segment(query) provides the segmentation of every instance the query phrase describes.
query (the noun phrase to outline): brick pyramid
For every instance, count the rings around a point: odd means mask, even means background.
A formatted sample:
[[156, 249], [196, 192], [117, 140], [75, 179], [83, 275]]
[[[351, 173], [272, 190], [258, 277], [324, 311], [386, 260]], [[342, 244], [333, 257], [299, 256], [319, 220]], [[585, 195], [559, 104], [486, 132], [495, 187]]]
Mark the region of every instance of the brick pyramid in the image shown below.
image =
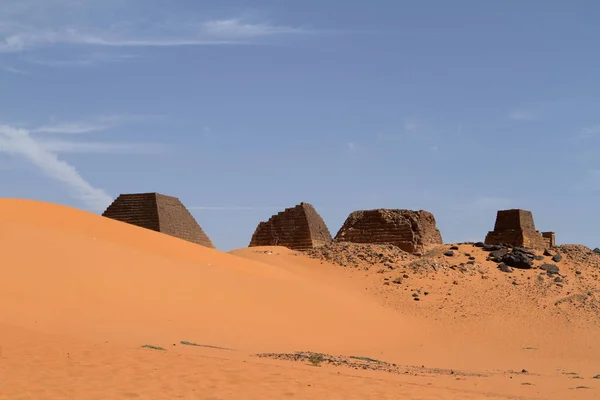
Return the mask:
[[134, 194], [120, 194], [102, 215], [109, 218], [159, 232], [210, 248], [215, 248], [212, 242], [191, 214], [178, 198], [155, 193], [138, 193]]
[[555, 232], [540, 232], [536, 229], [532, 213], [531, 211], [520, 209], [510, 209], [508, 210], [502, 210], [498, 211], [493, 231], [488, 232], [485, 239], [485, 244], [505, 244], [539, 249], [555, 247]]
[[361, 210], [352, 212], [348, 217], [336, 235], [335, 242], [348, 242], [372, 244], [392, 244], [409, 253], [421, 253], [429, 248], [443, 243], [440, 231], [437, 227], [435, 218], [433, 214], [424, 210], [415, 211], [403, 209], [376, 209], [372, 210]]
[[324, 245], [332, 241], [332, 237], [324, 221], [311, 204], [302, 202], [298, 205], [284, 210], [273, 216], [266, 222], [260, 222], [253, 235], [250, 242], [249, 247], [262, 246], [283, 246], [293, 250], [307, 250]]

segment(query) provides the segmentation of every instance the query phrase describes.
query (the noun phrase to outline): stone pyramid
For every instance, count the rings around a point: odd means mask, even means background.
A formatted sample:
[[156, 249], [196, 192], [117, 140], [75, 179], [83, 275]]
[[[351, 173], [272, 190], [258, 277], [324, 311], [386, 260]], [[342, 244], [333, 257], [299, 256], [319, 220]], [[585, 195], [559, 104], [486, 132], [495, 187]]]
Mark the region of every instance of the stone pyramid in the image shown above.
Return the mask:
[[432, 247], [443, 244], [441, 233], [436, 225], [434, 214], [424, 210], [417, 211], [402, 209], [374, 209], [354, 211], [350, 214], [336, 235], [335, 241], [372, 244], [392, 244], [409, 253], [421, 253]]
[[284, 210], [273, 216], [266, 222], [260, 222], [253, 235], [250, 242], [249, 247], [260, 246], [283, 246], [293, 250], [307, 250], [324, 245], [332, 241], [331, 235], [324, 221], [311, 204], [305, 203], [301, 203], [298, 205]]
[[215, 248], [211, 241], [191, 214], [178, 198], [155, 193], [139, 193], [135, 194], [120, 194], [102, 215], [109, 218], [159, 232], [210, 248]]
[[551, 248], [555, 246], [555, 232], [540, 232], [536, 229], [532, 213], [531, 211], [520, 209], [510, 209], [498, 211], [495, 224], [493, 231], [488, 232], [485, 239], [485, 244], [506, 244], [537, 249]]

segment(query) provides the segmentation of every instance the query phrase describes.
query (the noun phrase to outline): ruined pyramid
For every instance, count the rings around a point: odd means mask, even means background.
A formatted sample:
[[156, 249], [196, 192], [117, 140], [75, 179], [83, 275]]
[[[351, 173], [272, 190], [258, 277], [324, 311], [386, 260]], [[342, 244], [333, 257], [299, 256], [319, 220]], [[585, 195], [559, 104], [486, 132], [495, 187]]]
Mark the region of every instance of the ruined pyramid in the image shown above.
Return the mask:
[[260, 222], [253, 235], [250, 242], [249, 247], [262, 246], [283, 246], [293, 250], [307, 250], [324, 245], [332, 241], [331, 235], [324, 221], [311, 204], [305, 203], [301, 203], [298, 205], [284, 210], [273, 216], [266, 222]]
[[159, 232], [210, 248], [214, 248], [214, 245], [194, 218], [178, 198], [155, 193], [139, 193], [135, 194], [120, 194], [102, 215], [109, 218]]

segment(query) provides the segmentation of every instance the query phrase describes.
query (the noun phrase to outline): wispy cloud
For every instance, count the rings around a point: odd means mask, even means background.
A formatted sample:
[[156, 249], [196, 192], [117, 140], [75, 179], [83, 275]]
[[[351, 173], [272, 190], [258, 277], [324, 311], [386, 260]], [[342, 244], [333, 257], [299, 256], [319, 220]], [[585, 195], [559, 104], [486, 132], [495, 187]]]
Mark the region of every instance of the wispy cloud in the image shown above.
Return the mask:
[[155, 115], [110, 115], [106, 116], [103, 116], [87, 121], [64, 122], [45, 125], [31, 130], [35, 133], [72, 134], [82, 134], [101, 131], [110, 129], [128, 122], [136, 122], [145, 121], [151, 119], [159, 118], [161, 116]]
[[26, 71], [16, 68], [0, 64], [0, 70], [15, 74], [20, 75], [28, 75], [30, 74]]
[[35, 57], [27, 57], [25, 60], [33, 64], [56, 68], [71, 67], [90, 67], [102, 64], [124, 62], [137, 59], [140, 57], [133, 54], [100, 53], [95, 52], [88, 54], [82, 54], [62, 59], [43, 58]]
[[583, 129], [582, 130], [579, 136], [581, 138], [585, 139], [595, 137], [600, 137], [600, 124], [590, 126]]
[[[111, 2], [120, 9], [117, 14], [106, 1], [65, 1], [48, 0], [46, 4], [39, 0], [4, 0], [0, 12], [0, 53], [12, 53], [59, 45], [64, 46], [127, 47], [163, 47], [186, 46], [221, 45], [253, 43], [253, 40], [272, 36], [308, 33], [313, 31], [307, 29], [240, 18], [206, 19], [195, 19], [191, 16], [176, 13], [169, 18], [165, 17], [166, 11], [157, 5], [139, 1]], [[136, 19], [118, 17], [114, 15], [136, 15]], [[78, 61], [85, 65], [98, 59]]]
[[74, 166], [59, 158], [56, 153], [46, 148], [32, 137], [29, 131], [8, 126], [0, 126], [0, 152], [17, 155], [25, 158], [37, 167], [42, 173], [50, 178], [58, 181], [67, 186], [74, 197], [83, 202], [91, 209], [95, 211], [103, 211], [114, 199], [103, 190], [95, 187], [84, 178]]
[[60, 140], [46, 140], [38, 139], [38, 143], [46, 150], [55, 153], [93, 154], [156, 154], [163, 153], [167, 148], [164, 144], [156, 143], [123, 143], [101, 142], [79, 142]]
[[519, 121], [536, 121], [540, 119], [541, 118], [539, 114], [531, 110], [527, 110], [524, 109], [520, 110], [514, 110], [510, 112], [508, 118], [512, 120]]

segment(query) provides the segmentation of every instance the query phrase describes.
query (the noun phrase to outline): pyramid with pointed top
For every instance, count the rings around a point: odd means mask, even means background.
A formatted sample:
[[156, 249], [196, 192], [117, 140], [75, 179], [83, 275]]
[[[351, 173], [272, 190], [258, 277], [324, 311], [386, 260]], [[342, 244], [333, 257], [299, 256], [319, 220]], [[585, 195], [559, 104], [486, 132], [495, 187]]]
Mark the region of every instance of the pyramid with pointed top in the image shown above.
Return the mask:
[[159, 232], [210, 248], [214, 248], [214, 245], [194, 218], [178, 198], [157, 193], [138, 193], [134, 194], [120, 194], [102, 215], [109, 218]]
[[324, 221], [311, 204], [305, 203], [301, 203], [294, 207], [288, 208], [271, 217], [268, 221], [260, 222], [251, 239], [249, 247], [262, 246], [283, 246], [293, 250], [307, 250], [324, 245], [332, 241], [332, 237]]

